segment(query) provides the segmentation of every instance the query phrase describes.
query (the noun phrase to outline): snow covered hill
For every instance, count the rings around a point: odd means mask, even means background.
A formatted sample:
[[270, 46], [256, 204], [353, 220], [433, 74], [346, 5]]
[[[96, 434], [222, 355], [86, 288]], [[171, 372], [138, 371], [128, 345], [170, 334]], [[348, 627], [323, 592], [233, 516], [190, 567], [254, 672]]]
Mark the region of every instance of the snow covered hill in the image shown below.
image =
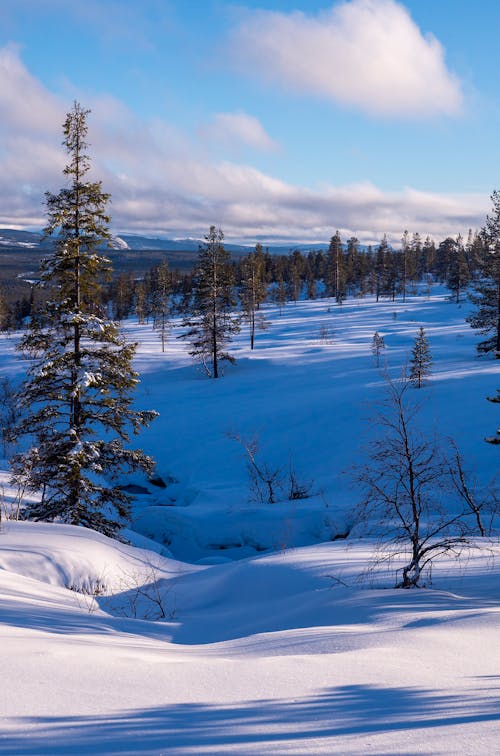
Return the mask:
[[[370, 555], [370, 543], [328, 544], [200, 568], [118, 544], [96, 534], [67, 526], [9, 522], [0, 534], [1, 670], [5, 693], [1, 705], [0, 754], [165, 754], [176, 756], [207, 754], [444, 754], [495, 754], [500, 714], [498, 697], [500, 612], [498, 568], [478, 552], [460, 571], [449, 563], [443, 563], [439, 590], [397, 591], [356, 582]], [[155, 605], [146, 595], [162, 596], [167, 617], [159, 621], [144, 619]], [[100, 578], [107, 583], [95, 596], [75, 592]], [[387, 586], [387, 576], [380, 575], [380, 586]], [[151, 584], [151, 558], [156, 576]]]
[[[253, 353], [244, 328], [233, 346], [238, 362], [218, 381], [209, 381], [191, 361], [174, 322], [165, 355], [150, 325], [126, 324], [128, 335], [139, 343], [136, 365], [142, 376], [136, 400], [141, 407], [158, 409], [160, 416], [140, 439], [145, 450], [155, 456], [163, 488], [138, 476], [123, 481], [135, 490], [133, 529], [124, 534], [135, 545], [126, 545], [77, 527], [3, 520], [0, 535], [0, 664], [4, 693], [0, 707], [0, 754], [164, 754], [169, 756], [294, 754], [492, 754], [498, 751], [500, 655], [500, 549], [495, 539], [480, 539], [459, 563], [444, 555], [434, 564], [431, 588], [411, 591], [393, 590], [398, 562], [373, 564], [377, 542], [356, 525], [353, 507], [360, 498], [348, 469], [366, 458], [366, 448], [379, 430], [369, 421], [385, 390], [384, 373], [376, 368], [370, 346], [375, 329], [384, 337], [387, 374], [398, 377], [420, 326], [425, 327], [434, 360], [429, 384], [413, 394], [421, 402], [420, 425], [426, 434], [452, 435], [483, 490], [499, 467], [498, 449], [482, 441], [498, 424], [496, 406], [486, 401], [499, 387], [499, 362], [475, 358], [476, 335], [464, 321], [468, 306], [449, 303], [444, 292], [419, 293], [404, 303], [350, 300], [341, 308], [326, 300], [289, 304], [282, 311], [267, 305], [270, 329], [258, 335]], [[281, 472], [282, 484], [276, 505], [258, 501], [250, 488], [244, 447], [234, 438], [259, 440], [258, 460]], [[0, 336], [2, 373], [18, 381], [26, 364], [15, 355], [13, 337]], [[16, 506], [5, 465], [1, 476], [3, 514]], [[290, 467], [311, 496], [288, 500]]]

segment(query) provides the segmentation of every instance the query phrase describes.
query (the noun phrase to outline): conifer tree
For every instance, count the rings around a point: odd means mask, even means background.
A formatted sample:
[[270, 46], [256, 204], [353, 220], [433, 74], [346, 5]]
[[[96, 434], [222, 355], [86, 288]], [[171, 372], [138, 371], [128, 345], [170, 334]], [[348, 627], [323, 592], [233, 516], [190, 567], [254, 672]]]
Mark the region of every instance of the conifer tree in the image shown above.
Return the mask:
[[250, 342], [251, 350], [254, 350], [255, 334], [256, 327], [263, 331], [266, 327], [266, 322], [264, 317], [259, 310], [261, 304], [265, 301], [267, 294], [267, 288], [265, 280], [265, 268], [262, 245], [257, 244], [254, 252], [250, 253], [242, 262], [242, 279], [240, 296], [244, 314], [244, 319], [248, 322], [250, 331]]
[[406, 302], [406, 295], [409, 265], [410, 249], [409, 232], [405, 230], [401, 241], [402, 243], [401, 253], [402, 257], [401, 274], [401, 281], [402, 299], [403, 303]]
[[[487, 437], [485, 440], [489, 443], [497, 445], [500, 444], [500, 426], [496, 432], [495, 436]], [[497, 395], [493, 397], [487, 397], [488, 401], [500, 404], [500, 389], [497, 390]]]
[[223, 244], [224, 235], [221, 229], [211, 226], [205, 238], [205, 243], [200, 245], [199, 256], [193, 283], [193, 313], [184, 320], [184, 325], [188, 330], [181, 336], [190, 340], [191, 344], [190, 354], [200, 360], [209, 377], [216, 378], [220, 377], [220, 364], [225, 361], [235, 364], [235, 358], [226, 350], [233, 335], [240, 330], [239, 319], [232, 313], [236, 302], [233, 289], [233, 273], [230, 262], [230, 257]]
[[48, 220], [45, 234], [53, 237], [52, 253], [42, 262], [42, 284], [52, 287], [53, 299], [47, 302], [42, 318], [32, 318], [31, 326], [20, 343], [20, 351], [33, 359], [19, 401], [26, 413], [17, 428], [17, 436], [28, 434], [32, 447], [15, 457], [12, 464], [14, 480], [29, 490], [42, 492], [41, 502], [28, 504], [27, 513], [34, 520], [59, 521], [88, 527], [110, 535], [115, 534], [128, 514], [130, 497], [112, 482], [118, 473], [136, 469], [151, 472], [153, 461], [141, 451], [128, 448], [130, 430], [136, 433], [157, 415], [151, 411], [137, 411], [132, 408], [132, 392], [139, 380], [131, 365], [136, 345], [126, 343], [115, 324], [104, 316], [98, 297], [100, 280], [110, 269], [110, 262], [99, 250], [110, 237], [106, 207], [110, 195], [102, 191], [101, 182], [85, 180], [91, 165], [86, 143], [88, 110], [75, 103], [64, 124], [64, 144], [70, 160], [64, 171], [69, 183], [57, 194], [46, 193]]
[[287, 301], [286, 290], [282, 274], [279, 272], [278, 278], [276, 282], [276, 286], [273, 293], [274, 299], [278, 306], [279, 315], [281, 316], [283, 311], [283, 307], [285, 306]]
[[346, 277], [341, 236], [338, 230], [335, 235], [331, 238], [329, 246], [327, 261], [327, 273], [326, 288], [329, 296], [333, 296], [338, 304], [342, 304], [345, 298], [346, 290]]
[[145, 323], [146, 315], [146, 293], [144, 284], [140, 281], [135, 284], [135, 312], [137, 316], [139, 325], [143, 325]]
[[448, 269], [448, 275], [446, 284], [452, 293], [456, 303], [459, 303], [461, 294], [469, 282], [471, 278], [465, 252], [462, 236], [460, 234], [456, 240], [454, 248], [451, 253]]
[[374, 334], [372, 341], [372, 352], [375, 358], [376, 362], [376, 366], [379, 367], [380, 365], [380, 356], [382, 352], [385, 348], [385, 342], [383, 337], [376, 331]]
[[171, 281], [168, 267], [168, 263], [165, 259], [156, 269], [154, 273], [154, 277], [155, 289], [153, 295], [152, 310], [153, 308], [153, 325], [155, 329], [159, 331], [161, 342], [162, 352], [165, 352], [166, 337], [169, 323]]
[[425, 334], [424, 328], [420, 327], [419, 332], [415, 340], [410, 363], [410, 373], [409, 378], [415, 387], [421, 388], [424, 383], [425, 379], [431, 372], [431, 366], [432, 362], [429, 343]]
[[434, 241], [427, 235], [422, 248], [422, 272], [427, 274], [434, 270], [436, 258], [436, 250]]
[[347, 241], [345, 274], [346, 276], [346, 286], [352, 295], [356, 287], [360, 287], [361, 282], [359, 240], [355, 237], [350, 237]]
[[391, 292], [390, 280], [391, 276], [390, 273], [392, 260], [391, 251], [385, 234], [377, 248], [374, 267], [375, 267], [376, 299], [378, 303], [380, 296], [385, 295]]
[[488, 337], [476, 346], [480, 353], [493, 353], [496, 358], [500, 358], [500, 191], [496, 190], [492, 193], [493, 213], [487, 217], [485, 226], [482, 230], [481, 235], [484, 241], [484, 249], [481, 265], [481, 277], [475, 285], [475, 292], [471, 297], [472, 302], [477, 306], [476, 312], [468, 318], [472, 327]]

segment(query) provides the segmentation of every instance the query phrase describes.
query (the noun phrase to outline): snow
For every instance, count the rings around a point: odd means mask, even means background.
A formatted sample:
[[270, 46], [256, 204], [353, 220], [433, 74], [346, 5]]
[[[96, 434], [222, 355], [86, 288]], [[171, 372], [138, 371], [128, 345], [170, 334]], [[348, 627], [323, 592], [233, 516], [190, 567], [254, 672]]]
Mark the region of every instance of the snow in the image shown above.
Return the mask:
[[[281, 316], [269, 305], [270, 330], [257, 335], [255, 351], [251, 354], [244, 329], [233, 346], [238, 365], [227, 367], [223, 380], [209, 381], [191, 362], [176, 322], [165, 353], [150, 326], [126, 323], [127, 335], [139, 343], [136, 364], [141, 376], [136, 398], [141, 408], [160, 410], [160, 416], [140, 438], [142, 448], [155, 456], [165, 489], [134, 475], [126, 481], [136, 486], [133, 529], [123, 533], [130, 545], [72, 526], [3, 520], [0, 535], [0, 669], [4, 692], [0, 705], [0, 754], [164, 754], [169, 756], [294, 754], [490, 754], [498, 752], [500, 656], [500, 547], [496, 540], [479, 540], [459, 563], [442, 556], [433, 568], [432, 587], [412, 591], [393, 590], [398, 563], [373, 565], [377, 544], [357, 527], [348, 539], [333, 540], [351, 527], [357, 492], [345, 470], [362, 459], [363, 447], [377, 430], [368, 420], [384, 391], [384, 376], [375, 366], [370, 344], [376, 329], [384, 338], [388, 373], [398, 376], [422, 324], [433, 355], [433, 373], [426, 387], [413, 393], [421, 403], [420, 419], [423, 431], [453, 436], [483, 489], [498, 470], [498, 448], [482, 441], [497, 425], [496, 407], [484, 398], [494, 394], [499, 382], [498, 361], [475, 358], [476, 336], [464, 321], [469, 306], [455, 306], [441, 293], [411, 297], [406, 304], [351, 299], [340, 308], [325, 300], [286, 305]], [[230, 435], [260, 439], [257, 459], [288, 474], [291, 457], [298, 480], [310, 483], [310, 498], [269, 504], [250, 500], [244, 449]], [[16, 380], [27, 365], [13, 353], [14, 340], [1, 335], [0, 355], [3, 372]], [[0, 473], [4, 513], [16, 499], [5, 469]], [[334, 338], [323, 339], [325, 322]]]
[[128, 244], [125, 240], [118, 236], [113, 236], [111, 241], [111, 245], [113, 249], [125, 250], [130, 249], [129, 245]]

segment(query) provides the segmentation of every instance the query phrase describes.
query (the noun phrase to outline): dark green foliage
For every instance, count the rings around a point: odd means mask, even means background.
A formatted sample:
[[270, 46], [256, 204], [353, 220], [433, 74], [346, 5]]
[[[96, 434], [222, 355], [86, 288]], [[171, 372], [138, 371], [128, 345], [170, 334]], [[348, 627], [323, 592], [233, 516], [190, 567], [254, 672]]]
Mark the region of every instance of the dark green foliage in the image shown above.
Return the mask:
[[[446, 284], [452, 293], [456, 303], [459, 303], [461, 294], [468, 284], [471, 278], [462, 237], [459, 235], [455, 241], [449, 239], [449, 245], [450, 256], [448, 262], [448, 267]], [[453, 247], [450, 243], [453, 242]]]
[[374, 264], [376, 301], [378, 302], [381, 296], [391, 296], [394, 302], [397, 285], [397, 270], [393, 252], [388, 243], [385, 234], [376, 251]]
[[169, 324], [170, 306], [171, 278], [166, 260], [154, 270], [154, 290], [152, 294], [152, 301], [153, 321], [154, 327], [159, 333], [161, 341], [162, 351], [165, 352], [166, 336]]
[[479, 279], [475, 285], [475, 292], [471, 297], [472, 302], [476, 305], [476, 312], [467, 319], [472, 327], [488, 337], [476, 346], [480, 354], [493, 353], [495, 357], [500, 358], [500, 191], [494, 191], [492, 195], [493, 211], [491, 215], [487, 216], [486, 223], [481, 233], [483, 239], [484, 247], [480, 266], [481, 270]]
[[431, 372], [431, 366], [432, 362], [429, 343], [425, 334], [424, 328], [420, 327], [419, 332], [415, 340], [410, 363], [410, 373], [409, 378], [415, 387], [421, 388], [424, 383], [425, 379]]
[[335, 297], [336, 302], [340, 304], [344, 301], [346, 294], [346, 276], [342, 243], [339, 231], [337, 231], [330, 241], [327, 258], [327, 265], [325, 283], [328, 296]]
[[251, 349], [254, 350], [255, 336], [255, 332], [256, 328], [263, 330], [266, 328], [266, 321], [260, 309], [261, 304], [266, 300], [267, 294], [267, 288], [265, 280], [265, 264], [262, 246], [257, 244], [254, 252], [244, 258], [241, 264], [241, 270], [242, 278], [240, 288], [240, 297], [245, 320], [249, 323]]
[[225, 361], [234, 364], [235, 358], [226, 350], [231, 337], [240, 330], [239, 320], [233, 313], [233, 309], [236, 304], [233, 288], [233, 272], [230, 261], [230, 257], [223, 244], [224, 235], [221, 229], [211, 226], [204, 244], [200, 245], [199, 258], [193, 283], [193, 299], [192, 314], [185, 319], [184, 325], [188, 330], [182, 335], [191, 342], [190, 354], [201, 362], [209, 377], [218, 378], [220, 374], [220, 364]]
[[27, 515], [33, 519], [64, 522], [89, 527], [109, 535], [115, 534], [128, 512], [129, 496], [116, 486], [102, 483], [123, 471], [138, 469], [150, 472], [153, 462], [145, 453], [128, 449], [129, 429], [136, 433], [157, 415], [153, 412], [132, 410], [132, 392], [139, 380], [131, 365], [136, 346], [124, 341], [115, 323], [106, 318], [99, 303], [99, 284], [110, 268], [109, 259], [99, 252], [100, 245], [109, 238], [106, 204], [109, 198], [102, 190], [100, 182], [85, 182], [84, 178], [90, 166], [86, 142], [88, 112], [75, 103], [64, 124], [64, 142], [71, 159], [64, 172], [70, 183], [56, 195], [47, 194], [48, 222], [46, 233], [54, 237], [52, 254], [42, 262], [42, 284], [54, 286], [54, 299], [47, 303], [41, 318], [32, 318], [30, 328], [20, 342], [20, 350], [32, 359], [27, 378], [19, 397], [26, 414], [17, 427], [16, 436], [29, 435], [32, 445], [26, 452], [16, 455], [12, 462], [14, 480], [29, 490], [42, 492], [41, 502], [27, 506]]

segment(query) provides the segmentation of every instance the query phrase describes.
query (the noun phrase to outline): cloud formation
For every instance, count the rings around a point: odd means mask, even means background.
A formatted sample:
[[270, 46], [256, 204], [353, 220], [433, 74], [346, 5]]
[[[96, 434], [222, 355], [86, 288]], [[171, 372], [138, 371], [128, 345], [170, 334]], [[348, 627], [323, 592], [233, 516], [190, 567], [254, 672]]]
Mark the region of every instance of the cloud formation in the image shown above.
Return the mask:
[[[228, 239], [253, 243], [256, 239], [288, 241], [327, 241], [337, 227], [345, 237], [354, 234], [363, 242], [377, 242], [385, 232], [391, 239], [398, 240], [405, 229], [441, 237], [481, 226], [489, 206], [488, 197], [483, 195], [442, 195], [419, 192], [411, 188], [387, 194], [370, 183], [340, 187], [330, 185], [312, 188], [293, 185], [246, 164], [208, 158], [201, 146], [164, 121], [140, 119], [119, 101], [109, 96], [91, 100], [81, 96], [82, 103], [93, 110], [89, 119], [89, 136], [95, 176], [102, 179], [104, 188], [112, 194], [112, 226], [114, 231], [202, 237], [210, 224], [222, 225]], [[71, 104], [51, 93], [26, 69], [15, 47], [0, 48], [0, 226], [39, 227], [44, 225], [44, 190], [56, 191], [65, 183], [61, 171], [66, 161], [61, 142], [61, 125]]]
[[408, 118], [426, 118], [438, 115], [454, 116], [461, 112], [462, 96], [459, 80], [446, 68], [443, 48], [437, 39], [429, 34], [424, 36], [405, 8], [394, 0], [349, 0], [313, 16], [297, 11], [290, 13], [260, 10], [247, 12], [240, 24], [233, 32], [230, 47], [233, 61], [246, 72], [255, 74], [267, 82], [273, 81], [294, 91], [323, 97], [374, 116]]
[[278, 144], [267, 133], [259, 120], [255, 117], [242, 112], [235, 113], [221, 113], [215, 114], [210, 122], [201, 127], [200, 132], [205, 139], [226, 145], [237, 147], [243, 145], [262, 151], [274, 151], [278, 149]]

